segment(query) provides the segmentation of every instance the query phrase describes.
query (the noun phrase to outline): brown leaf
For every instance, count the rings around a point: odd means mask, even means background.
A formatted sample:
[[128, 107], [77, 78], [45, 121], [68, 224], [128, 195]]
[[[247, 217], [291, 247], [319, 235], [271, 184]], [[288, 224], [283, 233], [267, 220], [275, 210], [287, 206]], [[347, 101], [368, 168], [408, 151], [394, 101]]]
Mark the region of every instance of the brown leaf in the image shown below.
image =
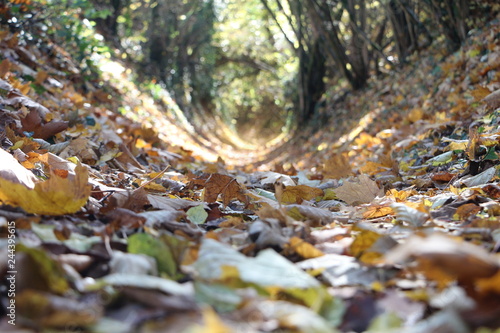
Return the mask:
[[491, 94], [489, 89], [485, 87], [480, 86], [472, 91], [471, 90], [471, 95], [474, 97], [475, 101], [484, 100], [484, 98]]
[[358, 177], [358, 182], [346, 182], [341, 186], [335, 189], [334, 191], [338, 198], [342, 200], [351, 205], [358, 203], [369, 203], [378, 196], [383, 196], [384, 194], [383, 189], [380, 189], [375, 181], [373, 181], [366, 175], [363, 174]]
[[493, 199], [497, 199], [500, 198], [500, 187], [497, 185], [491, 184], [489, 184], [485, 186], [480, 189], [489, 197]]
[[106, 214], [106, 220], [108, 221], [109, 225], [114, 231], [119, 230], [123, 228], [127, 229], [131, 229], [138, 228], [144, 225], [146, 218], [128, 209], [122, 208], [117, 208]]
[[9, 71], [11, 66], [11, 64], [8, 59], [4, 59], [1, 63], [0, 61], [0, 78], [4, 78]]
[[498, 89], [490, 94], [484, 98], [483, 97], [483, 101], [492, 109], [495, 109], [499, 107], [500, 105], [500, 89]]
[[456, 211], [453, 217], [458, 220], [466, 220], [466, 219], [482, 210], [482, 208], [476, 204], [474, 203], [466, 203], [468, 204], [461, 205]]
[[386, 255], [386, 261], [389, 263], [400, 263], [404, 261], [416, 259], [418, 264], [418, 270], [430, 279], [435, 280], [439, 285], [443, 287], [453, 280], [457, 280], [467, 284], [471, 283], [476, 279], [491, 277], [498, 272], [499, 267], [497, 259], [482, 248], [471, 243], [460, 241], [455, 238], [441, 234], [433, 234], [425, 238], [418, 236], [413, 236], [407, 240], [404, 244], [398, 246]]
[[46, 71], [42, 70], [38, 72], [35, 79], [35, 84], [39, 84], [39, 85], [43, 83], [47, 78], [48, 77], [48, 73]]
[[215, 173], [210, 175], [205, 181], [198, 179], [194, 180], [195, 184], [203, 185], [205, 188], [205, 201], [210, 203], [211, 202], [216, 202], [220, 193], [222, 196], [222, 200], [223, 204], [227, 206], [231, 201], [235, 199], [239, 200], [244, 203], [247, 203], [248, 200], [246, 196], [243, 192], [243, 188], [239, 185], [235, 178], [226, 175], [220, 174]]
[[474, 123], [469, 127], [469, 142], [466, 149], [466, 153], [468, 158], [472, 161], [476, 161], [478, 157], [478, 153], [479, 149], [481, 143], [480, 138], [478, 131], [478, 125]]
[[457, 175], [452, 173], [446, 172], [439, 172], [434, 174], [431, 177], [432, 180], [436, 182], [448, 183], [449, 182]]
[[352, 172], [346, 152], [342, 154], [338, 154], [334, 155], [324, 163], [323, 173], [326, 178], [340, 179], [348, 176], [353, 174]]

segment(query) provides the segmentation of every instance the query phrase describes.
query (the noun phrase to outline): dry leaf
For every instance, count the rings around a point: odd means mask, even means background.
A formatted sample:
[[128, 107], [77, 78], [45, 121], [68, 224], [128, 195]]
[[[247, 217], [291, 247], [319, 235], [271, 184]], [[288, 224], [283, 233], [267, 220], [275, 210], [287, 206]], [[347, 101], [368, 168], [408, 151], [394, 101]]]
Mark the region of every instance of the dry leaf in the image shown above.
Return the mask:
[[390, 236], [381, 234], [372, 229], [370, 226], [359, 223], [353, 229], [353, 231], [360, 231], [356, 236], [349, 248], [350, 253], [364, 263], [369, 264], [376, 264], [380, 262], [383, 255], [397, 244]]
[[403, 244], [396, 247], [385, 256], [388, 263], [400, 263], [412, 259], [416, 259], [418, 263], [418, 269], [424, 273], [427, 277], [436, 281], [442, 286], [444, 286], [451, 281], [458, 280], [466, 283], [470, 283], [476, 279], [491, 277], [498, 272], [499, 267], [497, 259], [482, 248], [473, 244], [463, 241], [441, 234], [433, 234], [425, 238], [418, 236], [412, 236]]
[[352, 182], [346, 181], [343, 185], [339, 187], [334, 190], [338, 198], [342, 200], [351, 205], [365, 203], [369, 203], [378, 196], [384, 196], [384, 191], [378, 187], [377, 183], [369, 178], [369, 177], [363, 174], [358, 177], [358, 182]]
[[48, 73], [46, 71], [42, 70], [38, 72], [35, 79], [35, 84], [39, 84], [39, 85], [43, 83], [47, 78], [48, 77]]
[[242, 187], [238, 183], [235, 179], [229, 176], [220, 174], [211, 174], [206, 180], [200, 179], [193, 180], [195, 184], [202, 185], [205, 187], [205, 201], [210, 203], [211, 202], [215, 202], [221, 193], [223, 204], [227, 206], [231, 201], [235, 199], [239, 200], [244, 203], [247, 203], [247, 198], [243, 191]]
[[480, 86], [472, 91], [471, 90], [471, 95], [474, 97], [475, 101], [484, 100], [484, 98], [488, 96], [491, 93], [489, 89], [485, 87]]
[[87, 168], [78, 163], [74, 170], [74, 174], [70, 174], [65, 178], [60, 177], [52, 169], [50, 172], [50, 178], [46, 181], [31, 183], [27, 174], [28, 170], [23, 171], [17, 167], [15, 167], [16, 173], [14, 174], [8, 171], [9, 166], [15, 166], [17, 162], [11, 155], [0, 149], [0, 156], [2, 159], [2, 169], [0, 169], [0, 199], [3, 203], [22, 208], [29, 213], [51, 215], [60, 215], [73, 213], [77, 211], [86, 203], [89, 196], [91, 188], [88, 182], [88, 173]]
[[393, 203], [390, 207], [395, 211], [397, 219], [401, 221], [408, 222], [411, 226], [416, 227], [420, 227], [426, 222], [429, 217], [429, 215], [414, 208], [406, 205], [402, 203]]
[[319, 257], [324, 255], [324, 253], [317, 249], [312, 245], [306, 242], [300, 238], [295, 236], [289, 239], [288, 249], [292, 250], [303, 258], [306, 259], [314, 258]]
[[372, 206], [368, 207], [368, 210], [363, 213], [363, 218], [368, 219], [372, 219], [389, 215], [394, 213], [393, 209], [390, 207], [382, 205], [374, 205], [376, 206]]
[[281, 193], [276, 192], [276, 196], [279, 201], [285, 204], [293, 204], [295, 203], [300, 204], [304, 200], [311, 200], [319, 196], [321, 196], [325, 193], [320, 189], [304, 185], [298, 185], [296, 186], [286, 186]]
[[346, 152], [342, 154], [338, 154], [334, 155], [329, 159], [325, 163], [323, 169], [323, 175], [327, 178], [339, 179], [352, 175], [352, 172]]
[[483, 100], [491, 109], [495, 109], [499, 107], [500, 105], [500, 89], [499, 89], [486, 96]]
[[9, 72], [11, 65], [11, 64], [8, 59], [5, 59], [0, 62], [0, 78], [4, 78], [7, 73]]

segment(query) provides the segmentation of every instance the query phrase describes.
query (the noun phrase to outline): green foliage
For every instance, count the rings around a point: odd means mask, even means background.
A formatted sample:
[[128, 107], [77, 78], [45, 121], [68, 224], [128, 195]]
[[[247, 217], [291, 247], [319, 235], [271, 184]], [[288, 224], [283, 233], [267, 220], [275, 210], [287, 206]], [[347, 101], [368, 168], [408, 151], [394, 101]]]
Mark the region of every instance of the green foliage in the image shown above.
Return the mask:
[[128, 241], [128, 252], [138, 254], [144, 254], [153, 257], [157, 263], [158, 272], [161, 274], [165, 274], [170, 277], [175, 277], [177, 270], [177, 265], [169, 248], [160, 240], [148, 234], [142, 233], [138, 233], [131, 236]]
[[19, 30], [20, 34], [20, 38], [29, 42], [36, 39], [40, 36], [48, 36], [52, 38], [56, 44], [64, 45], [78, 63], [81, 72], [88, 75], [97, 70], [94, 64], [93, 56], [97, 54], [102, 56], [109, 55], [110, 50], [103, 41], [102, 36], [97, 35], [93, 28], [94, 24], [92, 20], [98, 18], [102, 18], [108, 16], [111, 12], [104, 10], [97, 10], [90, 0], [35, 0], [28, 5], [24, 4], [10, 4], [10, 11], [7, 16], [3, 16], [4, 19], [8, 17], [8, 24], [15, 30]]
[[294, 78], [297, 66], [297, 60], [288, 46], [284, 36], [280, 34], [279, 29], [264, 9], [260, 1], [256, 0], [249, 1], [233, 1], [226, 3], [224, 7], [219, 9], [214, 42], [219, 49], [218, 65], [214, 74], [217, 88], [217, 112], [242, 136], [248, 138], [251, 134], [265, 140], [270, 139], [285, 128], [287, 119], [292, 114], [286, 111], [292, 108], [291, 101], [285, 96], [286, 88]]

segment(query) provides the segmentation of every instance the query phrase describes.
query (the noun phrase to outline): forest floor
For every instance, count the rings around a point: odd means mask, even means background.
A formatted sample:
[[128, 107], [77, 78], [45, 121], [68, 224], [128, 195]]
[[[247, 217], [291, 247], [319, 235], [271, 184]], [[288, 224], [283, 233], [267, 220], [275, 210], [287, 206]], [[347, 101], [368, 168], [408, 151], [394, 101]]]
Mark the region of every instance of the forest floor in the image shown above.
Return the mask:
[[202, 134], [196, 132], [166, 92], [153, 98], [133, 85], [130, 70], [114, 62], [102, 61], [103, 77], [85, 77], [65, 50], [47, 40], [29, 46], [7, 30], [0, 31], [0, 161], [0, 244], [2, 283], [1, 332], [198, 332], [500, 332], [500, 175], [500, 22], [498, 18], [481, 30], [475, 30], [462, 48], [450, 56], [436, 46], [413, 57], [408, 65], [392, 75], [372, 81], [364, 91], [349, 93], [342, 102], [336, 102], [335, 92], [330, 93], [322, 112], [330, 115], [327, 125], [319, 130], [305, 130], [258, 148], [233, 135], [220, 121], [208, 119]]

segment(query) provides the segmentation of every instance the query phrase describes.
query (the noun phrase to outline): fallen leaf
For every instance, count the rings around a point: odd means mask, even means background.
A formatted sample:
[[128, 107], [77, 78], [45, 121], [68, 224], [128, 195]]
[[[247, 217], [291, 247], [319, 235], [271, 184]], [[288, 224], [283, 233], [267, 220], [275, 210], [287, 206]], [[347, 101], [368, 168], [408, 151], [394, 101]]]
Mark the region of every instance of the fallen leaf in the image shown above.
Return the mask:
[[[27, 177], [25, 172], [20, 173], [19, 177], [14, 181], [10, 180], [12, 174], [4, 169], [0, 169], [0, 201], [13, 206], [19, 206], [27, 212], [35, 214], [56, 215], [70, 214], [78, 211], [87, 201], [90, 194], [91, 187], [88, 183], [88, 172], [86, 167], [79, 164], [74, 168], [74, 174], [65, 178], [60, 177], [52, 170], [50, 170], [50, 179], [43, 181], [39, 181], [34, 184], [23, 180]], [[0, 149], [0, 157], [2, 157], [2, 168], [19, 163], [9, 154]], [[16, 165], [15, 170], [20, 170]], [[6, 171], [9, 176], [5, 177]]]
[[0, 62], [0, 78], [4, 78], [9, 71], [11, 66], [11, 64], [8, 59], [5, 59]]
[[[16, 308], [19, 312], [19, 315], [42, 327], [79, 327], [94, 324], [100, 319], [103, 314], [103, 305], [99, 302], [97, 298], [89, 298], [81, 301], [68, 296], [63, 297], [35, 290], [30, 289], [20, 292], [16, 297]], [[34, 311], [34, 309], [39, 309], [39, 311]]]
[[427, 220], [429, 218], [429, 214], [420, 211], [412, 207], [407, 206], [406, 204], [400, 203], [394, 203], [389, 206], [393, 209], [396, 214], [396, 218], [401, 221], [407, 222], [413, 227], [419, 227], [423, 225]]
[[161, 275], [162, 273], [172, 278], [177, 274], [177, 264], [168, 246], [166, 245], [160, 240], [151, 235], [143, 233], [137, 233], [128, 238], [128, 252], [135, 254], [142, 254], [150, 256], [156, 260], [158, 271]]
[[[319, 257], [325, 255], [321, 251], [317, 249], [312, 245], [297, 237], [292, 237], [289, 241], [288, 246], [288, 250], [290, 250], [296, 253], [302, 257], [302, 258], [307, 259]], [[285, 251], [287, 250], [286, 248]]]
[[235, 199], [239, 200], [244, 203], [247, 203], [248, 199], [244, 193], [243, 189], [238, 183], [235, 179], [229, 176], [220, 174], [211, 174], [206, 180], [202, 179], [198, 179], [194, 180], [195, 184], [202, 185], [205, 187], [205, 201], [210, 203], [214, 201], [215, 203], [220, 193], [222, 196], [222, 200], [223, 204], [227, 206], [231, 201]]
[[489, 278], [496, 274], [500, 267], [496, 258], [479, 246], [447, 236], [443, 234], [432, 234], [425, 238], [418, 236], [412, 236], [403, 244], [396, 247], [386, 254], [385, 259], [386, 263], [402, 263], [410, 260], [416, 260], [418, 264], [418, 270], [430, 279], [435, 280], [442, 287], [453, 281], [457, 280], [462, 283], [471, 284], [477, 279]]
[[500, 105], [500, 89], [499, 89], [495, 91], [483, 98], [483, 100], [491, 109], [495, 109], [499, 107]]
[[383, 189], [380, 189], [375, 181], [373, 181], [366, 175], [363, 174], [358, 177], [358, 182], [347, 181], [341, 186], [333, 190], [339, 199], [344, 201], [350, 205], [366, 203], [369, 203], [378, 196], [383, 197], [384, 193]]
[[363, 214], [363, 218], [368, 219], [372, 219], [381, 217], [389, 215], [394, 213], [393, 209], [390, 207], [382, 205], [377, 205], [373, 206], [370, 206]]
[[287, 204], [300, 204], [304, 200], [311, 200], [315, 198], [324, 194], [323, 190], [316, 188], [304, 185], [298, 185], [296, 186], [286, 186], [283, 190], [279, 192], [277, 190], [276, 195], [277, 199], [282, 203]]
[[484, 100], [485, 98], [486, 97], [490, 95], [491, 93], [489, 89], [485, 87], [480, 86], [475, 89], [471, 91], [471, 95], [474, 97], [475, 101]]
[[191, 207], [186, 213], [186, 214], [190, 221], [196, 224], [202, 224], [207, 220], [208, 214], [205, 210], [203, 205], [204, 204], [193, 207]]
[[336, 154], [334, 155], [324, 163], [323, 169], [323, 173], [326, 178], [340, 179], [348, 176], [352, 175], [352, 170], [350, 166], [348, 158], [346, 153], [341, 154]]

